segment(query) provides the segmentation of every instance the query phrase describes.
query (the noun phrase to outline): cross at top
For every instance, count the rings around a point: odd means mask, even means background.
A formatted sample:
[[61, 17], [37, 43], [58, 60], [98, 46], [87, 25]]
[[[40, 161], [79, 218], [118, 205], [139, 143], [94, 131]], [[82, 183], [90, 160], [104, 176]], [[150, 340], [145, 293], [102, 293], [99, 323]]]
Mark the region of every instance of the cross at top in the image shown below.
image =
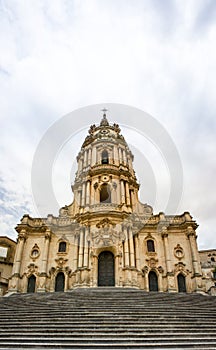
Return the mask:
[[103, 112], [103, 117], [101, 121], [100, 126], [108, 126], [109, 124], [109, 123], [106, 117], [106, 112], [109, 111], [105, 108], [104, 107], [101, 111]]
[[104, 108], [100, 111], [104, 112], [103, 115], [104, 116], [106, 116], [106, 111], [107, 113], [108, 109]]

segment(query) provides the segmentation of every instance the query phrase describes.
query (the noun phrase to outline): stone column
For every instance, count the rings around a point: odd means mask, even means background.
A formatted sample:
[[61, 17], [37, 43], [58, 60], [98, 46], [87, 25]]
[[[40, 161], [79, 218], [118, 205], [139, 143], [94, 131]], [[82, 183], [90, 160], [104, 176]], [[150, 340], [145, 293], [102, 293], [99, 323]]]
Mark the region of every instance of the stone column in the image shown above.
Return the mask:
[[124, 149], [123, 152], [123, 162], [125, 166], [127, 162], [126, 161], [126, 153]]
[[91, 166], [94, 166], [96, 163], [96, 147], [93, 147], [92, 152]]
[[82, 169], [82, 165], [81, 158], [79, 158], [78, 163], [78, 173], [79, 175]]
[[130, 197], [131, 203], [131, 205], [132, 208], [133, 210], [135, 205], [134, 200], [134, 190], [131, 190], [130, 194], [131, 193]]
[[64, 291], [67, 291], [68, 289], [68, 284], [69, 280], [68, 271], [66, 271], [65, 276], [65, 284]]
[[87, 181], [86, 188], [86, 205], [89, 206], [90, 204], [90, 181]]
[[46, 229], [46, 233], [45, 234], [43, 250], [42, 265], [41, 273], [45, 275], [46, 277], [47, 273], [47, 266], [48, 258], [49, 246], [51, 235], [50, 229]]
[[117, 204], [119, 205], [121, 202], [121, 181], [119, 181], [116, 189], [116, 194]]
[[82, 190], [79, 190], [78, 193], [78, 206], [81, 206], [82, 202]]
[[125, 260], [124, 258], [125, 266], [125, 267], [129, 267], [129, 248], [128, 235], [127, 228], [125, 225], [123, 228], [125, 237], [124, 248], [124, 254]]
[[46, 292], [47, 288], [46, 286], [47, 276], [47, 269], [48, 259], [49, 247], [51, 235], [50, 229], [48, 228], [47, 228], [45, 233], [43, 249], [42, 260], [42, 264], [41, 271], [39, 279], [39, 285], [37, 289], [37, 292]]
[[167, 282], [168, 290], [169, 292], [173, 292], [176, 291], [174, 281], [174, 276], [171, 265], [170, 252], [169, 245], [167, 228], [163, 226], [162, 231], [162, 236], [164, 244], [165, 260], [166, 264], [167, 276]]
[[171, 268], [170, 251], [169, 249], [168, 234], [167, 229], [168, 228], [164, 227], [162, 229], [162, 236], [164, 243], [165, 258], [166, 264], [167, 273], [171, 273], [172, 269]]
[[134, 247], [133, 237], [132, 228], [129, 228], [129, 243], [130, 259], [130, 265], [131, 267], [135, 267], [135, 262]]
[[162, 273], [159, 272], [158, 277], [158, 290], [159, 292], [163, 292], [163, 282]]
[[20, 275], [20, 270], [22, 258], [24, 245], [26, 238], [26, 230], [24, 229], [22, 229], [19, 234], [18, 238], [18, 242], [16, 250], [15, 262], [13, 268], [13, 274], [17, 275], [18, 278]]
[[122, 149], [120, 148], [118, 149], [119, 153], [119, 162], [121, 165], [122, 161]]
[[202, 275], [201, 268], [199, 261], [197, 245], [196, 240], [196, 236], [195, 232], [191, 226], [189, 226], [187, 230], [187, 235], [189, 239], [191, 250], [192, 262], [194, 271], [194, 275], [196, 276], [200, 276]]
[[127, 181], [125, 184], [125, 188], [126, 192], [125, 190], [126, 194], [126, 203], [129, 207], [130, 203], [130, 199], [129, 186], [128, 182]]
[[116, 145], [114, 145], [114, 164], [117, 164], [115, 165], [119, 164], [118, 150]]
[[112, 197], [112, 203], [117, 204], [119, 204], [117, 197], [117, 186], [116, 182], [113, 182]]
[[79, 250], [79, 246], [78, 244], [79, 240], [78, 233], [76, 232], [74, 240], [74, 257], [73, 262], [74, 266], [74, 270], [77, 270], [78, 266], [78, 260]]
[[89, 262], [89, 255], [88, 257], [89, 253], [88, 242], [87, 240], [89, 228], [84, 228], [84, 262], [83, 266], [87, 268], [88, 268]]
[[82, 187], [82, 195], [81, 206], [85, 206], [85, 200], [86, 193], [85, 189], [86, 191], [86, 186], [85, 182], [83, 182]]
[[9, 283], [9, 291], [11, 291], [15, 292], [19, 291], [19, 287], [20, 273], [21, 264], [23, 252], [24, 245], [26, 238], [26, 230], [24, 229], [22, 229], [19, 234], [18, 239], [14, 261], [12, 273], [12, 277]]
[[98, 285], [98, 256], [94, 254], [93, 255], [92, 257], [93, 261], [93, 287], [97, 287]]
[[144, 277], [143, 275], [144, 279], [144, 290], [148, 292], [149, 291], [149, 287], [148, 274], [149, 270], [148, 272], [148, 268], [146, 265], [143, 270]]
[[124, 180], [120, 180], [121, 188], [121, 203], [124, 204], [125, 204], [125, 191]]
[[84, 228], [81, 228], [80, 233], [79, 248], [78, 266], [79, 268], [83, 267], [83, 256], [84, 240]]
[[88, 151], [88, 166], [91, 166], [92, 150], [90, 148]]
[[115, 257], [115, 286], [118, 287], [119, 287], [119, 272], [120, 268], [119, 263], [119, 255], [118, 253]]
[[83, 167], [85, 168], [87, 165], [87, 150], [85, 150], [84, 153], [84, 162]]
[[136, 262], [136, 266], [139, 271], [140, 268], [140, 259], [139, 244], [139, 240], [138, 235], [135, 235], [135, 250]]

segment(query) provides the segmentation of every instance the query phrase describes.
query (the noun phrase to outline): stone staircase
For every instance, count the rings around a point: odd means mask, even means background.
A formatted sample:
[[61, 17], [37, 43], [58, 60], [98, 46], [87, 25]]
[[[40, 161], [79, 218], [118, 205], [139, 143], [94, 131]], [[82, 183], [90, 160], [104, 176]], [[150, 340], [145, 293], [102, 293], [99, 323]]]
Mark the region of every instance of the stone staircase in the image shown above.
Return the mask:
[[147, 293], [141, 290], [118, 288], [107, 288], [102, 287], [90, 289], [77, 289], [69, 292], [25, 294], [15, 294], [9, 297], [0, 298], [0, 349], [124, 349], [216, 349], [216, 298], [197, 294]]

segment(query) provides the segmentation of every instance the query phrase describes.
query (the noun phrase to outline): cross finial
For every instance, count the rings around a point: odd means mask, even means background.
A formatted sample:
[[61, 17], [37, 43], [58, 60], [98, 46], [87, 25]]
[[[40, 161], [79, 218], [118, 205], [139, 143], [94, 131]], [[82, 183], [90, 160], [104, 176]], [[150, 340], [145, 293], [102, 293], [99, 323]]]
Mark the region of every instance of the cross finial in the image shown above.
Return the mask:
[[109, 110], [105, 108], [104, 107], [101, 111], [103, 112], [103, 116], [106, 116], [106, 112]]
[[109, 124], [109, 123], [106, 117], [106, 112], [109, 111], [105, 108], [104, 107], [101, 111], [103, 112], [103, 117], [101, 121], [100, 126], [108, 126]]

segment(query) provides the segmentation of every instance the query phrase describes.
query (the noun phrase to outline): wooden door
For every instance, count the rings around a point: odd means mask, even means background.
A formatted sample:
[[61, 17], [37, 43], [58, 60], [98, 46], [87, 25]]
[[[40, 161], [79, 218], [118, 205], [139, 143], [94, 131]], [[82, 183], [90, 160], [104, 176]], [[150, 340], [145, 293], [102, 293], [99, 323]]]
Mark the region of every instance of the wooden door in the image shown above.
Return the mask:
[[98, 286], [115, 286], [115, 272], [114, 261], [114, 257], [112, 253], [108, 251], [104, 251], [99, 255], [98, 262]]

